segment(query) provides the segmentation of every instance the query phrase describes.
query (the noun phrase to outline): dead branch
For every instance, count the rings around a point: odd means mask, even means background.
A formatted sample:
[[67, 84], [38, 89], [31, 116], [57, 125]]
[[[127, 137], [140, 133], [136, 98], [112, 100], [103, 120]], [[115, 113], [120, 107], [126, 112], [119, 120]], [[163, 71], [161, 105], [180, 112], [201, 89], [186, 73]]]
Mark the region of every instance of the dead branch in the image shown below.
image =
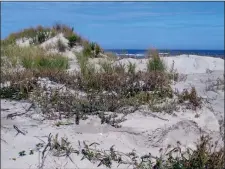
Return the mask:
[[11, 119], [16, 116], [21, 116], [25, 114], [30, 111], [30, 110], [34, 105], [34, 103], [32, 103], [28, 109], [23, 113], [16, 113], [18, 112], [14, 113], [8, 114], [6, 118], [8, 119], [11, 118]]
[[20, 130], [19, 130], [17, 126], [13, 125], [14, 128], [17, 132], [16, 136], [20, 133], [24, 135], [26, 134]]

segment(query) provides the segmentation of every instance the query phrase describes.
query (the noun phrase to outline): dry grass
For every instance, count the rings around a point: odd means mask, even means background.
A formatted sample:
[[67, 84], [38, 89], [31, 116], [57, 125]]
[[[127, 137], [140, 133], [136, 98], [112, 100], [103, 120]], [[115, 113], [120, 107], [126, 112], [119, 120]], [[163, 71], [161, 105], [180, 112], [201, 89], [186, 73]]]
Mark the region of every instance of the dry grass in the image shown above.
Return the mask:
[[120, 151], [116, 149], [114, 145], [109, 148], [104, 150], [100, 149], [101, 144], [96, 142], [90, 143], [86, 141], [82, 142], [78, 141], [78, 147], [75, 149], [68, 140], [67, 138], [58, 139], [58, 134], [54, 137], [49, 133], [48, 141], [42, 153], [42, 159], [44, 159], [43, 156], [49, 151], [53, 152], [53, 156], [68, 158], [74, 163], [70, 156], [72, 153], [76, 153], [78, 155], [82, 155], [81, 161], [85, 159], [89, 161], [94, 164], [98, 164], [97, 167], [111, 168], [115, 163], [118, 168], [121, 164], [126, 167], [131, 167], [135, 169], [220, 169], [224, 168], [225, 161], [224, 160], [224, 153], [223, 148], [216, 150], [218, 144], [212, 142], [210, 136], [201, 136], [199, 141], [196, 144], [196, 149], [185, 148], [185, 150], [181, 151], [181, 146], [179, 142], [177, 142], [177, 146], [172, 147], [171, 145], [168, 145], [166, 149], [159, 149], [160, 156], [153, 156], [150, 152], [147, 154], [141, 156], [136, 153], [136, 150], [126, 153]]
[[118, 58], [116, 54], [112, 52], [105, 52], [104, 54], [109, 58], [113, 60], [116, 60]]

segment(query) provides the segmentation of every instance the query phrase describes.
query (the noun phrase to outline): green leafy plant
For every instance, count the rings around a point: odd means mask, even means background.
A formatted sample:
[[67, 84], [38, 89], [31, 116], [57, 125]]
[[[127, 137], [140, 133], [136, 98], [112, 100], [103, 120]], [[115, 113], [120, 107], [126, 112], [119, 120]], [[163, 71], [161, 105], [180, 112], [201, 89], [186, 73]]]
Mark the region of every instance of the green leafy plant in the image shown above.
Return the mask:
[[19, 156], [25, 156], [26, 154], [24, 150], [20, 152], [19, 151]]
[[75, 46], [77, 41], [78, 41], [78, 38], [75, 34], [68, 37], [69, 42], [68, 43], [68, 44], [70, 48], [74, 47]]

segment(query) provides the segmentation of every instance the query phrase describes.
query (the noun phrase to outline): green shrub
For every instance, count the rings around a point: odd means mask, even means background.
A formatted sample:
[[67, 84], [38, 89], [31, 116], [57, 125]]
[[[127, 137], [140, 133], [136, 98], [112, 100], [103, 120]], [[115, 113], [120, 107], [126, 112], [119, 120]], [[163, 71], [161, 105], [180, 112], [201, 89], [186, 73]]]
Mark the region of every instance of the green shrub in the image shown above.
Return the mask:
[[39, 45], [40, 44], [46, 41], [47, 40], [47, 36], [46, 36], [45, 32], [41, 32], [40, 33], [39, 32], [37, 37], [38, 41]]
[[155, 71], [157, 71], [164, 72], [166, 69], [165, 65], [159, 56], [154, 56], [154, 57], [148, 60], [147, 67], [148, 72]]
[[68, 37], [69, 42], [68, 43], [69, 47], [71, 48], [75, 46], [77, 41], [78, 41], [78, 37], [75, 35], [71, 35], [73, 36]]

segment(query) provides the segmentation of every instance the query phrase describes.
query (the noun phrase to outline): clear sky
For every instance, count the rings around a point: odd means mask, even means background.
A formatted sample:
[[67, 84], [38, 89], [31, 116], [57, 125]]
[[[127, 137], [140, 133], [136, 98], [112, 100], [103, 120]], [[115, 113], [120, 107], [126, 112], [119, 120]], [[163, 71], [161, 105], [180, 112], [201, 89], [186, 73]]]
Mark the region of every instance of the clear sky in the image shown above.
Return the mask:
[[145, 49], [149, 47], [154, 47], [160, 49], [224, 49], [224, 2], [103, 2], [17, 2], [2, 2], [1, 9], [2, 13], [1, 30], [1, 38], [4, 38], [11, 33], [31, 26], [35, 26], [39, 24], [46, 26], [50, 26], [56, 22], [64, 23], [74, 27], [75, 31], [92, 41], [97, 41], [104, 49]]

